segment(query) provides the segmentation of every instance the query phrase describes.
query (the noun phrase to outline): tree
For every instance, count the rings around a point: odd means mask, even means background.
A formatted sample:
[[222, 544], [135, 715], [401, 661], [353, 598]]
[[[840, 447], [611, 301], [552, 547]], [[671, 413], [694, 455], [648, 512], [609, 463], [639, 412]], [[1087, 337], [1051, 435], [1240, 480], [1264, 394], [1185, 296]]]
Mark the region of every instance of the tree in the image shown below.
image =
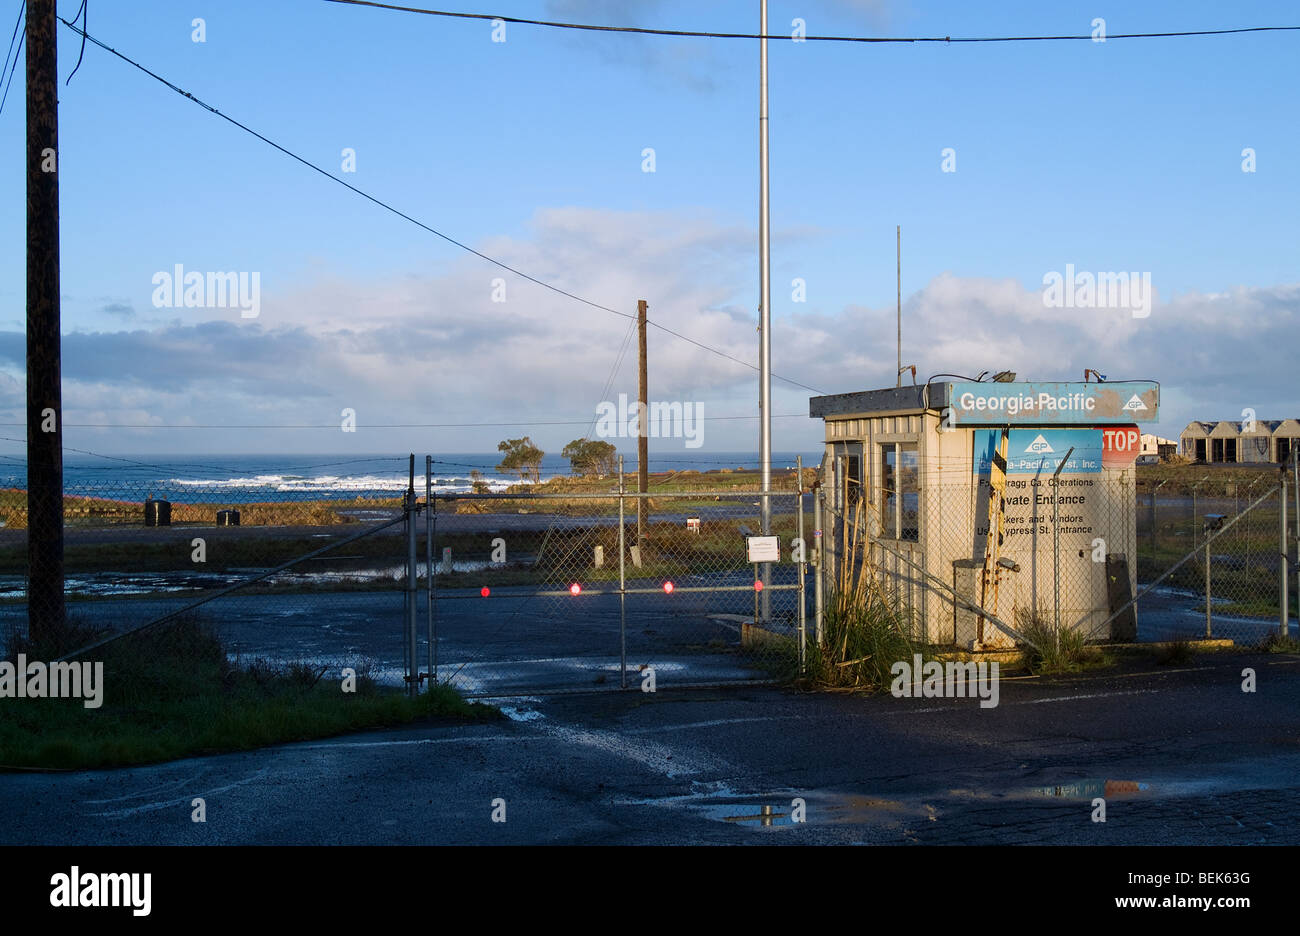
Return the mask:
[[522, 481], [531, 480], [535, 483], [540, 481], [540, 466], [545, 453], [533, 444], [531, 438], [526, 436], [520, 439], [510, 439], [498, 443], [498, 450], [507, 454], [497, 466], [499, 473], [518, 472]]
[[617, 453], [614, 445], [602, 440], [575, 439], [566, 445], [562, 451], [562, 455], [570, 460], [573, 474], [587, 477], [607, 475], [614, 471]]

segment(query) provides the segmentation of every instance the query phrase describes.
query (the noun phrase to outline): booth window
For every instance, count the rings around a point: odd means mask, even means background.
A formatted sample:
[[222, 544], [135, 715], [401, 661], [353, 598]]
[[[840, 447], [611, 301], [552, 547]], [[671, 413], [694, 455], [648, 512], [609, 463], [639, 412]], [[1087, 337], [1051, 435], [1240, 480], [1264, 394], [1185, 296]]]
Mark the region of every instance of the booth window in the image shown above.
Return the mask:
[[881, 445], [881, 529], [883, 538], [915, 542], [919, 541], [919, 502], [918, 475], [919, 457], [916, 443], [886, 443]]
[[846, 517], [852, 518], [861, 498], [861, 480], [862, 476], [861, 465], [861, 455], [851, 454], [845, 458], [846, 505]]
[[836, 453], [839, 478], [839, 490], [835, 492], [835, 502], [844, 512], [845, 519], [850, 522], [854, 522], [855, 512], [863, 498], [863, 448], [861, 444], [856, 443], [847, 445]]

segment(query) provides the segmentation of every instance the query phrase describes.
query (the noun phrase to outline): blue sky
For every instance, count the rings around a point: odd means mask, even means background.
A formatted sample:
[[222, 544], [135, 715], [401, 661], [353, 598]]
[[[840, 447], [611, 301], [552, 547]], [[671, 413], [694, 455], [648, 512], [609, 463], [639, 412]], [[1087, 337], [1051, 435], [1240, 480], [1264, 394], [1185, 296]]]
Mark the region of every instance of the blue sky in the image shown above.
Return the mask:
[[[1159, 40], [959, 45], [771, 43], [774, 371], [829, 393], [893, 384], [894, 224], [903, 225], [904, 361], [928, 373], [1011, 368], [1030, 378], [1079, 379], [1084, 367], [1163, 383], [1162, 434], [1174, 436], [1190, 418], [1235, 418], [1249, 405], [1264, 419], [1300, 415], [1292, 351], [1300, 322], [1300, 122], [1294, 93], [1300, 32]], [[67, 429], [65, 444], [109, 452], [490, 451], [502, 436], [528, 434], [554, 452], [582, 428], [381, 430], [375, 424], [579, 420], [593, 417], [628, 322], [516, 280], [313, 173], [92, 45], [60, 101], [65, 423], [156, 426], [152, 429]], [[748, 361], [757, 359], [757, 43], [746, 41], [589, 34], [511, 24], [498, 44], [489, 25], [320, 2], [221, 2], [201, 9], [162, 0], [90, 5], [90, 33], [228, 114], [443, 232], [566, 289], [630, 313], [646, 297], [651, 319]], [[772, 0], [769, 31], [783, 34], [801, 16], [810, 34], [934, 35], [1087, 34], [1101, 16], [1109, 33], [1300, 24], [1294, 3], [999, 3]], [[22, 69], [0, 120], [0, 422], [22, 422], [24, 231]], [[758, 2], [677, 3], [654, 0], [496, 2], [463, 11], [673, 28], [756, 31]], [[652, 331], [651, 399], [701, 401], [708, 417], [755, 413], [756, 373]], [[1151, 315], [1043, 308], [1042, 277], [1069, 264], [1082, 271], [1149, 271], [1158, 298]], [[152, 276], [179, 264], [192, 271], [258, 271], [262, 305], [255, 321], [223, 308], [154, 308]], [[757, 421], [711, 421], [705, 452], [756, 448]], [[343, 406], [356, 409], [359, 430], [169, 430], [174, 425], [337, 424]], [[775, 449], [815, 447], [821, 424], [803, 417], [776, 420]], [[775, 382], [776, 413], [806, 414], [808, 391]], [[76, 63], [78, 37], [60, 27], [60, 82]], [[608, 394], [636, 392], [634, 348]], [[19, 2], [2, 0], [0, 24], [11, 29]], [[505, 277], [507, 302], [489, 300], [496, 276]], [[192, 17], [205, 18], [206, 42], [192, 42]], [[343, 148], [356, 150], [356, 173], [341, 172]], [[1241, 171], [1243, 148], [1256, 150], [1256, 172]], [[807, 302], [792, 302], [793, 278], [806, 281]], [[944, 147], [955, 149], [956, 172], [940, 170]], [[655, 172], [642, 172], [644, 148], [655, 149]]]

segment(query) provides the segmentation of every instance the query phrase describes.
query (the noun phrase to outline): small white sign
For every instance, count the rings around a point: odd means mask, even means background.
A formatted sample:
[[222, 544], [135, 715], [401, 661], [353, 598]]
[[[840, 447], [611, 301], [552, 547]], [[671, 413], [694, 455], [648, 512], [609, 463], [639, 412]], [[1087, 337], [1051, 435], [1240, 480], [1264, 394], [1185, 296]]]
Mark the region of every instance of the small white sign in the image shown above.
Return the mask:
[[775, 536], [751, 536], [747, 538], [748, 561], [752, 563], [780, 562], [780, 539]]

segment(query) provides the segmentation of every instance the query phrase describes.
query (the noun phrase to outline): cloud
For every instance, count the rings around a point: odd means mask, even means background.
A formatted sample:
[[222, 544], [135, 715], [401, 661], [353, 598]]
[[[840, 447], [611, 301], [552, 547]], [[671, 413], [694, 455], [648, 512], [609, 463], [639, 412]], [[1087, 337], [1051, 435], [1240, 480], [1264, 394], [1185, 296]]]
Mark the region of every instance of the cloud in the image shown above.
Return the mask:
[[[1254, 407], [1263, 419], [1300, 415], [1300, 397], [1289, 360], [1288, 344], [1300, 330], [1300, 284], [1235, 289], [1217, 294], [1188, 293], [1154, 305], [1149, 318], [1136, 319], [1126, 310], [1049, 309], [1043, 305], [1042, 295], [1013, 280], [962, 278], [942, 273], [903, 303], [903, 362], [917, 364], [920, 381], [941, 372], [975, 376], [980, 371], [1014, 370], [1020, 379], [1081, 380], [1085, 368], [1095, 368], [1112, 379], [1153, 379], [1161, 382], [1163, 393], [1161, 432], [1171, 435], [1193, 418], [1238, 418], [1242, 407]], [[809, 372], [830, 375], [853, 373], [855, 378], [828, 389], [840, 392], [893, 384], [894, 310], [851, 307], [837, 315], [800, 317], [796, 347]]]
[[[71, 332], [63, 337], [66, 423], [337, 425], [343, 407], [355, 408], [361, 426], [592, 418], [641, 298], [650, 300], [650, 320], [743, 361], [756, 361], [753, 229], [706, 216], [565, 208], [538, 212], [524, 237], [495, 237], [475, 247], [622, 315], [578, 303], [469, 256], [439, 274], [370, 282], [325, 277], [291, 294], [264, 293], [260, 319], [246, 322], [233, 310], [178, 310], [192, 317], [120, 330]], [[1265, 419], [1300, 415], [1291, 351], [1300, 328], [1300, 284], [1240, 288], [1215, 294], [1187, 293], [1154, 304], [1149, 318], [1135, 319], [1124, 310], [1047, 309], [1039, 290], [1011, 280], [941, 274], [903, 301], [903, 362], [917, 365], [920, 381], [933, 374], [1013, 370], [1023, 379], [1079, 380], [1087, 367], [1111, 377], [1160, 380], [1164, 391], [1160, 432], [1173, 436], [1191, 418], [1235, 418], [1248, 406]], [[890, 305], [781, 313], [773, 324], [774, 371], [831, 393], [894, 385], [894, 313]], [[651, 399], [704, 403], [706, 416], [754, 414], [756, 372], [652, 327], [649, 337]], [[170, 435], [146, 432], [111, 436], [114, 452], [175, 451], [182, 446], [231, 451], [335, 449], [339, 436], [278, 434]], [[581, 426], [414, 432], [367, 436], [368, 450], [426, 446], [444, 451], [490, 450], [506, 433], [529, 433], [550, 451], [582, 433]], [[0, 421], [22, 422], [25, 334], [0, 331]], [[711, 451], [753, 449], [757, 428], [753, 421], [710, 422], [704, 446]], [[816, 421], [778, 420], [775, 448], [814, 448], [820, 433]], [[774, 381], [775, 412], [807, 412], [808, 393]], [[605, 398], [636, 392], [633, 342]], [[777, 233], [794, 239], [818, 236], [809, 230]], [[505, 302], [492, 301], [499, 280], [504, 281]]]

